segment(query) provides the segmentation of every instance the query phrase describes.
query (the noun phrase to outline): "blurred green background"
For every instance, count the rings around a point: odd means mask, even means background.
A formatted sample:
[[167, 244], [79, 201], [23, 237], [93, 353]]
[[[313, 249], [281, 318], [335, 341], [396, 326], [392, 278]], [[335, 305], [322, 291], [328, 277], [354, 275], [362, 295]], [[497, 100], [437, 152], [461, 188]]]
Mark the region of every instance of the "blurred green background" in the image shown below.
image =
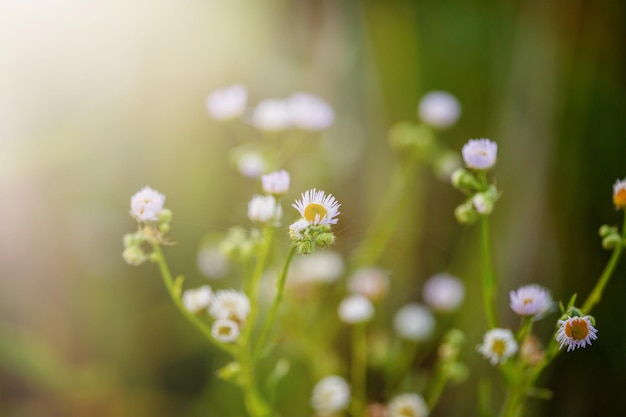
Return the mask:
[[[557, 300], [587, 294], [610, 256], [599, 245], [598, 226], [622, 221], [610, 202], [613, 182], [626, 176], [626, 4], [620, 1], [368, 1], [196, 1], [144, 0], [98, 2], [9, 0], [0, 2], [0, 344], [0, 416], [228, 416], [241, 397], [237, 389], [213, 376], [228, 359], [201, 338], [172, 305], [154, 266], [130, 267], [121, 260], [122, 236], [136, 227], [128, 213], [130, 196], [147, 183], [167, 195], [167, 205], [175, 214], [171, 235], [179, 244], [167, 249], [171, 268], [186, 275], [191, 286], [205, 283], [196, 266], [197, 249], [205, 232], [221, 232], [236, 224], [248, 225], [245, 205], [258, 184], [240, 177], [226, 157], [233, 143], [223, 126], [207, 117], [203, 101], [211, 90], [240, 81], [249, 87], [252, 104], [265, 97], [284, 97], [300, 89], [322, 96], [334, 106], [337, 123], [306, 149], [317, 149], [317, 155], [295, 154], [291, 199], [313, 186], [332, 192], [343, 205], [336, 249], [348, 254], [363, 235], [388, 184], [396, 158], [385, 140], [390, 125], [402, 120], [415, 120], [418, 99], [430, 89], [444, 89], [458, 96], [464, 112], [457, 126], [441, 135], [450, 148], [459, 150], [468, 138], [487, 137], [499, 143], [499, 162], [495, 175], [503, 193], [493, 217], [494, 252], [500, 280], [500, 313], [507, 326], [518, 325], [508, 307], [508, 291], [533, 281], [549, 287]], [[395, 284], [417, 299], [419, 284], [432, 274], [447, 269], [463, 278], [468, 288], [467, 302], [455, 318], [468, 337], [464, 358], [472, 367], [471, 379], [446, 391], [433, 416], [476, 416], [476, 382], [480, 376], [498, 376], [475, 351], [485, 329], [478, 288], [476, 230], [457, 225], [451, 213], [463, 196], [425, 171], [421, 174], [422, 194], [389, 246], [382, 263], [409, 279]], [[626, 268], [620, 264], [600, 306], [595, 311], [600, 336], [593, 346], [560, 356], [541, 381], [555, 392], [552, 401], [533, 401], [530, 416], [626, 416], [626, 332], [622, 307], [626, 286]], [[296, 366], [284, 415], [308, 409], [309, 381], [299, 381]], [[551, 336], [551, 323], [537, 327], [544, 340]]]

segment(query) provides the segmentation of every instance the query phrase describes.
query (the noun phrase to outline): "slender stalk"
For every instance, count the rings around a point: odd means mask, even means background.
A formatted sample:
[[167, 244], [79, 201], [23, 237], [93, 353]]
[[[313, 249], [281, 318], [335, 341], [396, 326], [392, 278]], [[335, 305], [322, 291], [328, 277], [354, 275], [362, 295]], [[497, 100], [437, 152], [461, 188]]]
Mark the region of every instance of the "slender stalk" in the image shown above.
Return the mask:
[[435, 407], [442, 393], [446, 383], [447, 379], [447, 374], [445, 371], [443, 366], [439, 364], [435, 375], [429, 384], [429, 388], [428, 393], [426, 400], [428, 409], [431, 410]]
[[626, 238], [626, 209], [623, 214], [625, 216], [622, 227], [622, 241], [615, 246], [611, 257], [601, 276], [592, 291], [587, 298], [582, 307], [582, 311], [588, 314], [601, 299], [603, 291], [610, 279], [623, 251], [624, 241]]
[[236, 357], [240, 365], [241, 373], [241, 384], [244, 394], [244, 400], [246, 408], [251, 417], [271, 417], [272, 415], [270, 408], [260, 394], [257, 388], [257, 384], [254, 372], [254, 362], [250, 350], [251, 350], [249, 344], [241, 344], [240, 349]]
[[354, 399], [352, 403], [352, 417], [360, 417], [365, 415], [366, 393], [366, 374], [367, 352], [367, 342], [364, 322], [353, 325], [352, 334], [352, 353], [351, 376], [354, 393]]
[[482, 289], [483, 291], [483, 303], [488, 324], [490, 328], [494, 328], [498, 327], [498, 322], [496, 310], [496, 280], [491, 255], [491, 247], [489, 221], [487, 216], [481, 216], [481, 243], [483, 262]]
[[171, 298], [176, 306], [185, 317], [206, 337], [213, 342], [220, 348], [225, 351], [233, 354], [234, 350], [229, 346], [218, 342], [212, 337], [211, 329], [206, 322], [203, 321], [197, 316], [187, 310], [182, 303], [180, 289], [176, 288], [172, 275], [170, 271], [159, 243], [152, 243], [153, 250], [156, 255], [156, 262], [164, 282], [166, 288]]
[[267, 342], [267, 339], [276, 319], [277, 313], [283, 297], [286, 280], [288, 274], [289, 266], [296, 252], [296, 246], [291, 246], [284, 264], [281, 274], [278, 278], [277, 283], [277, 289], [275, 297], [269, 311], [259, 338], [254, 354], [254, 358], [258, 358], [263, 351]]

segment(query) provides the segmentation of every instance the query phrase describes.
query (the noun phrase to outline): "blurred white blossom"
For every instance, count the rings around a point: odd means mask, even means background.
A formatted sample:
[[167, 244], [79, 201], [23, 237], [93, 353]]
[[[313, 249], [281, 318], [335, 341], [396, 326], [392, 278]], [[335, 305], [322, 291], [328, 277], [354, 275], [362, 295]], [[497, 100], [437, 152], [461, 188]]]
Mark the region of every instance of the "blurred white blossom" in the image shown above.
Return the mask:
[[318, 131], [323, 130], [331, 126], [334, 121], [334, 112], [331, 106], [324, 100], [316, 96], [305, 93], [299, 92], [291, 95], [287, 100], [292, 126], [309, 131]]
[[450, 127], [456, 123], [460, 116], [461, 112], [461, 107], [459, 102], [454, 95], [444, 91], [431, 91], [423, 96], [419, 103], [418, 112], [420, 119], [427, 124], [434, 127], [442, 129]]
[[219, 120], [235, 118], [242, 115], [245, 110], [247, 103], [248, 93], [246, 87], [241, 84], [236, 84], [217, 90], [211, 93], [206, 100], [206, 107], [209, 114], [212, 118]]

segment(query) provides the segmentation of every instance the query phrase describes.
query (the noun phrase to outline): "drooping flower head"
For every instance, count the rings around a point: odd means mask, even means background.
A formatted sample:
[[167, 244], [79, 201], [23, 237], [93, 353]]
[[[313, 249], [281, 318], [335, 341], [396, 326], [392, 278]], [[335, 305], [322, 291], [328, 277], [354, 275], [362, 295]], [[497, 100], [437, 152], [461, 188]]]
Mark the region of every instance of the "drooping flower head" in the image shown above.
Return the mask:
[[327, 225], [336, 224], [338, 220], [336, 218], [340, 213], [338, 209], [340, 205], [331, 194], [326, 195], [322, 190], [311, 189], [302, 194], [302, 198], [291, 205], [299, 211], [303, 219], [307, 221], [309, 224], [320, 225]]
[[427, 124], [437, 128], [444, 129], [450, 127], [456, 123], [460, 116], [461, 112], [461, 107], [456, 97], [449, 93], [444, 91], [431, 91], [423, 96], [419, 103], [418, 112], [420, 119]]
[[208, 112], [211, 117], [217, 120], [222, 120], [234, 118], [240, 116], [244, 111], [246, 107], [248, 94], [246, 87], [241, 84], [234, 84], [234, 85], [216, 90], [209, 95], [206, 100], [206, 107]]
[[482, 138], [480, 139], [471, 139], [463, 146], [462, 151], [463, 158], [466, 165], [469, 168], [481, 170], [488, 170], [495, 164], [497, 156], [497, 144], [489, 139]]
[[613, 187], [613, 201], [617, 209], [621, 209], [626, 208], [626, 179], [622, 180], [617, 180]]
[[509, 329], [495, 328], [484, 334], [483, 344], [477, 347], [478, 351], [487, 359], [489, 359], [491, 364], [494, 365], [506, 362], [506, 360], [517, 352], [518, 346], [512, 333]]
[[331, 415], [347, 408], [350, 401], [350, 387], [345, 379], [336, 375], [329, 375], [322, 379], [314, 386], [310, 402], [312, 408], [322, 416]]
[[408, 303], [398, 310], [395, 315], [393, 321], [394, 327], [397, 333], [406, 340], [419, 341], [427, 340], [431, 335], [435, 327], [435, 320], [430, 310], [418, 303]]
[[131, 207], [130, 214], [137, 220], [142, 222], [145, 221], [155, 221], [160, 213], [163, 209], [165, 200], [165, 196], [147, 185], [131, 197], [130, 205]]
[[391, 399], [388, 405], [388, 417], [428, 417], [429, 411], [425, 401], [422, 396], [414, 393], [406, 393], [395, 396]]
[[276, 196], [280, 196], [284, 194], [288, 191], [290, 183], [290, 176], [288, 172], [284, 170], [273, 172], [262, 176], [261, 178], [263, 191], [268, 194]]
[[560, 344], [560, 348], [567, 344], [567, 351], [573, 350], [580, 347], [581, 348], [591, 345], [591, 340], [597, 340], [597, 330], [594, 326], [593, 320], [591, 316], [575, 317], [566, 316], [566, 320], [558, 320], [558, 324], [559, 328], [556, 337], [556, 341]]
[[537, 285], [527, 285], [519, 288], [515, 291], [510, 291], [510, 308], [516, 313], [523, 316], [534, 316], [537, 318], [541, 318], [553, 308], [554, 303], [550, 294], [549, 291]]

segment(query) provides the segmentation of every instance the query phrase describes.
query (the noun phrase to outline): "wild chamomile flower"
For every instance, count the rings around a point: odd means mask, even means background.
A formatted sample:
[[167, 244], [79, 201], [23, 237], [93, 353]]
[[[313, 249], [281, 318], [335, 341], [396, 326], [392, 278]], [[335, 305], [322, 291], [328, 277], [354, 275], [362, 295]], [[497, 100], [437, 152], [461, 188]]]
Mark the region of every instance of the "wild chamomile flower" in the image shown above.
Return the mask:
[[276, 196], [280, 196], [284, 194], [288, 191], [290, 183], [290, 176], [288, 172], [284, 170], [273, 172], [262, 176], [261, 178], [263, 191], [268, 194]]
[[347, 408], [350, 402], [350, 387], [345, 379], [336, 375], [329, 375], [320, 380], [314, 387], [312, 393], [310, 403], [313, 409], [322, 416], [331, 415]]
[[237, 340], [238, 336], [239, 338], [240, 331], [238, 323], [232, 320], [226, 319], [218, 319], [213, 323], [212, 327], [211, 332], [214, 338], [219, 341], [225, 343], [231, 343]]
[[250, 302], [245, 293], [230, 289], [228, 290], [218, 290], [215, 294], [212, 302], [209, 308], [210, 315], [217, 319], [226, 319], [235, 321], [241, 323], [245, 321], [250, 311]]
[[469, 168], [481, 170], [488, 170], [495, 164], [497, 156], [497, 144], [489, 139], [482, 138], [480, 139], [471, 139], [463, 146], [462, 151], [463, 158], [466, 165]]
[[406, 393], [395, 396], [391, 399], [388, 405], [388, 417], [427, 417], [429, 413], [426, 403], [422, 396], [414, 393]]
[[435, 327], [435, 320], [431, 312], [425, 307], [418, 303], [408, 303], [398, 310], [395, 315], [393, 320], [393, 324], [396, 331], [401, 337], [408, 340], [417, 341], [427, 340], [431, 335]]
[[613, 201], [617, 209], [621, 209], [626, 208], [626, 179], [622, 180], [617, 180], [613, 187]]
[[326, 195], [324, 191], [313, 189], [302, 194], [302, 198], [294, 203], [292, 206], [298, 210], [303, 218], [310, 224], [317, 225], [327, 225], [336, 224], [337, 222], [336, 216], [340, 213], [338, 209], [340, 205], [331, 194]]
[[460, 116], [461, 112], [461, 106], [455, 96], [447, 92], [441, 91], [431, 91], [423, 96], [419, 103], [418, 112], [420, 119], [427, 124], [434, 127], [442, 129], [450, 127], [456, 123]]
[[586, 347], [587, 345], [591, 345], [591, 340], [597, 340], [597, 329], [594, 327], [591, 316], [575, 317], [566, 316], [566, 320], [558, 320], [558, 324], [559, 328], [556, 337], [556, 341], [560, 344], [560, 348], [567, 344], [567, 351], [573, 350], [580, 347]]
[[240, 116], [245, 110], [247, 102], [248, 92], [245, 86], [241, 84], [234, 84], [234, 85], [216, 90], [209, 95], [206, 100], [206, 107], [209, 114], [213, 119], [220, 120], [231, 119]]
[[554, 304], [549, 291], [537, 285], [527, 285], [519, 288], [515, 291], [510, 291], [510, 308], [516, 313], [523, 316], [534, 316], [539, 319], [551, 310]]
[[249, 203], [248, 206], [248, 216], [251, 221], [262, 224], [279, 222], [282, 216], [282, 209], [274, 197], [270, 195], [263, 196], [255, 195]]
[[486, 359], [489, 359], [491, 364], [494, 365], [506, 362], [506, 360], [517, 352], [518, 346], [513, 334], [509, 329], [495, 328], [485, 333], [483, 340], [483, 344], [478, 346], [477, 349]]
[[366, 322], [374, 315], [374, 308], [370, 300], [366, 296], [356, 294], [355, 295], [351, 295], [343, 299], [338, 308], [338, 315], [343, 322], [349, 324], [354, 324]]
[[185, 308], [189, 311], [193, 313], [197, 313], [208, 308], [214, 296], [213, 292], [210, 287], [211, 286], [206, 285], [195, 289], [190, 289], [183, 292], [182, 298], [182, 302]]
[[140, 222], [147, 221], [155, 221], [160, 213], [163, 209], [165, 200], [165, 196], [147, 185], [131, 197], [131, 208], [130, 212], [133, 217]]
[[423, 297], [426, 304], [432, 309], [436, 311], [450, 312], [455, 310], [459, 307], [463, 300], [465, 295], [465, 288], [462, 282], [455, 276], [445, 273], [439, 273], [429, 278], [424, 285], [423, 292]]
[[292, 125], [305, 131], [321, 131], [331, 126], [334, 121], [334, 113], [332, 108], [327, 102], [316, 96], [310, 94], [299, 92], [291, 95], [287, 100], [288, 107], [290, 112]]

